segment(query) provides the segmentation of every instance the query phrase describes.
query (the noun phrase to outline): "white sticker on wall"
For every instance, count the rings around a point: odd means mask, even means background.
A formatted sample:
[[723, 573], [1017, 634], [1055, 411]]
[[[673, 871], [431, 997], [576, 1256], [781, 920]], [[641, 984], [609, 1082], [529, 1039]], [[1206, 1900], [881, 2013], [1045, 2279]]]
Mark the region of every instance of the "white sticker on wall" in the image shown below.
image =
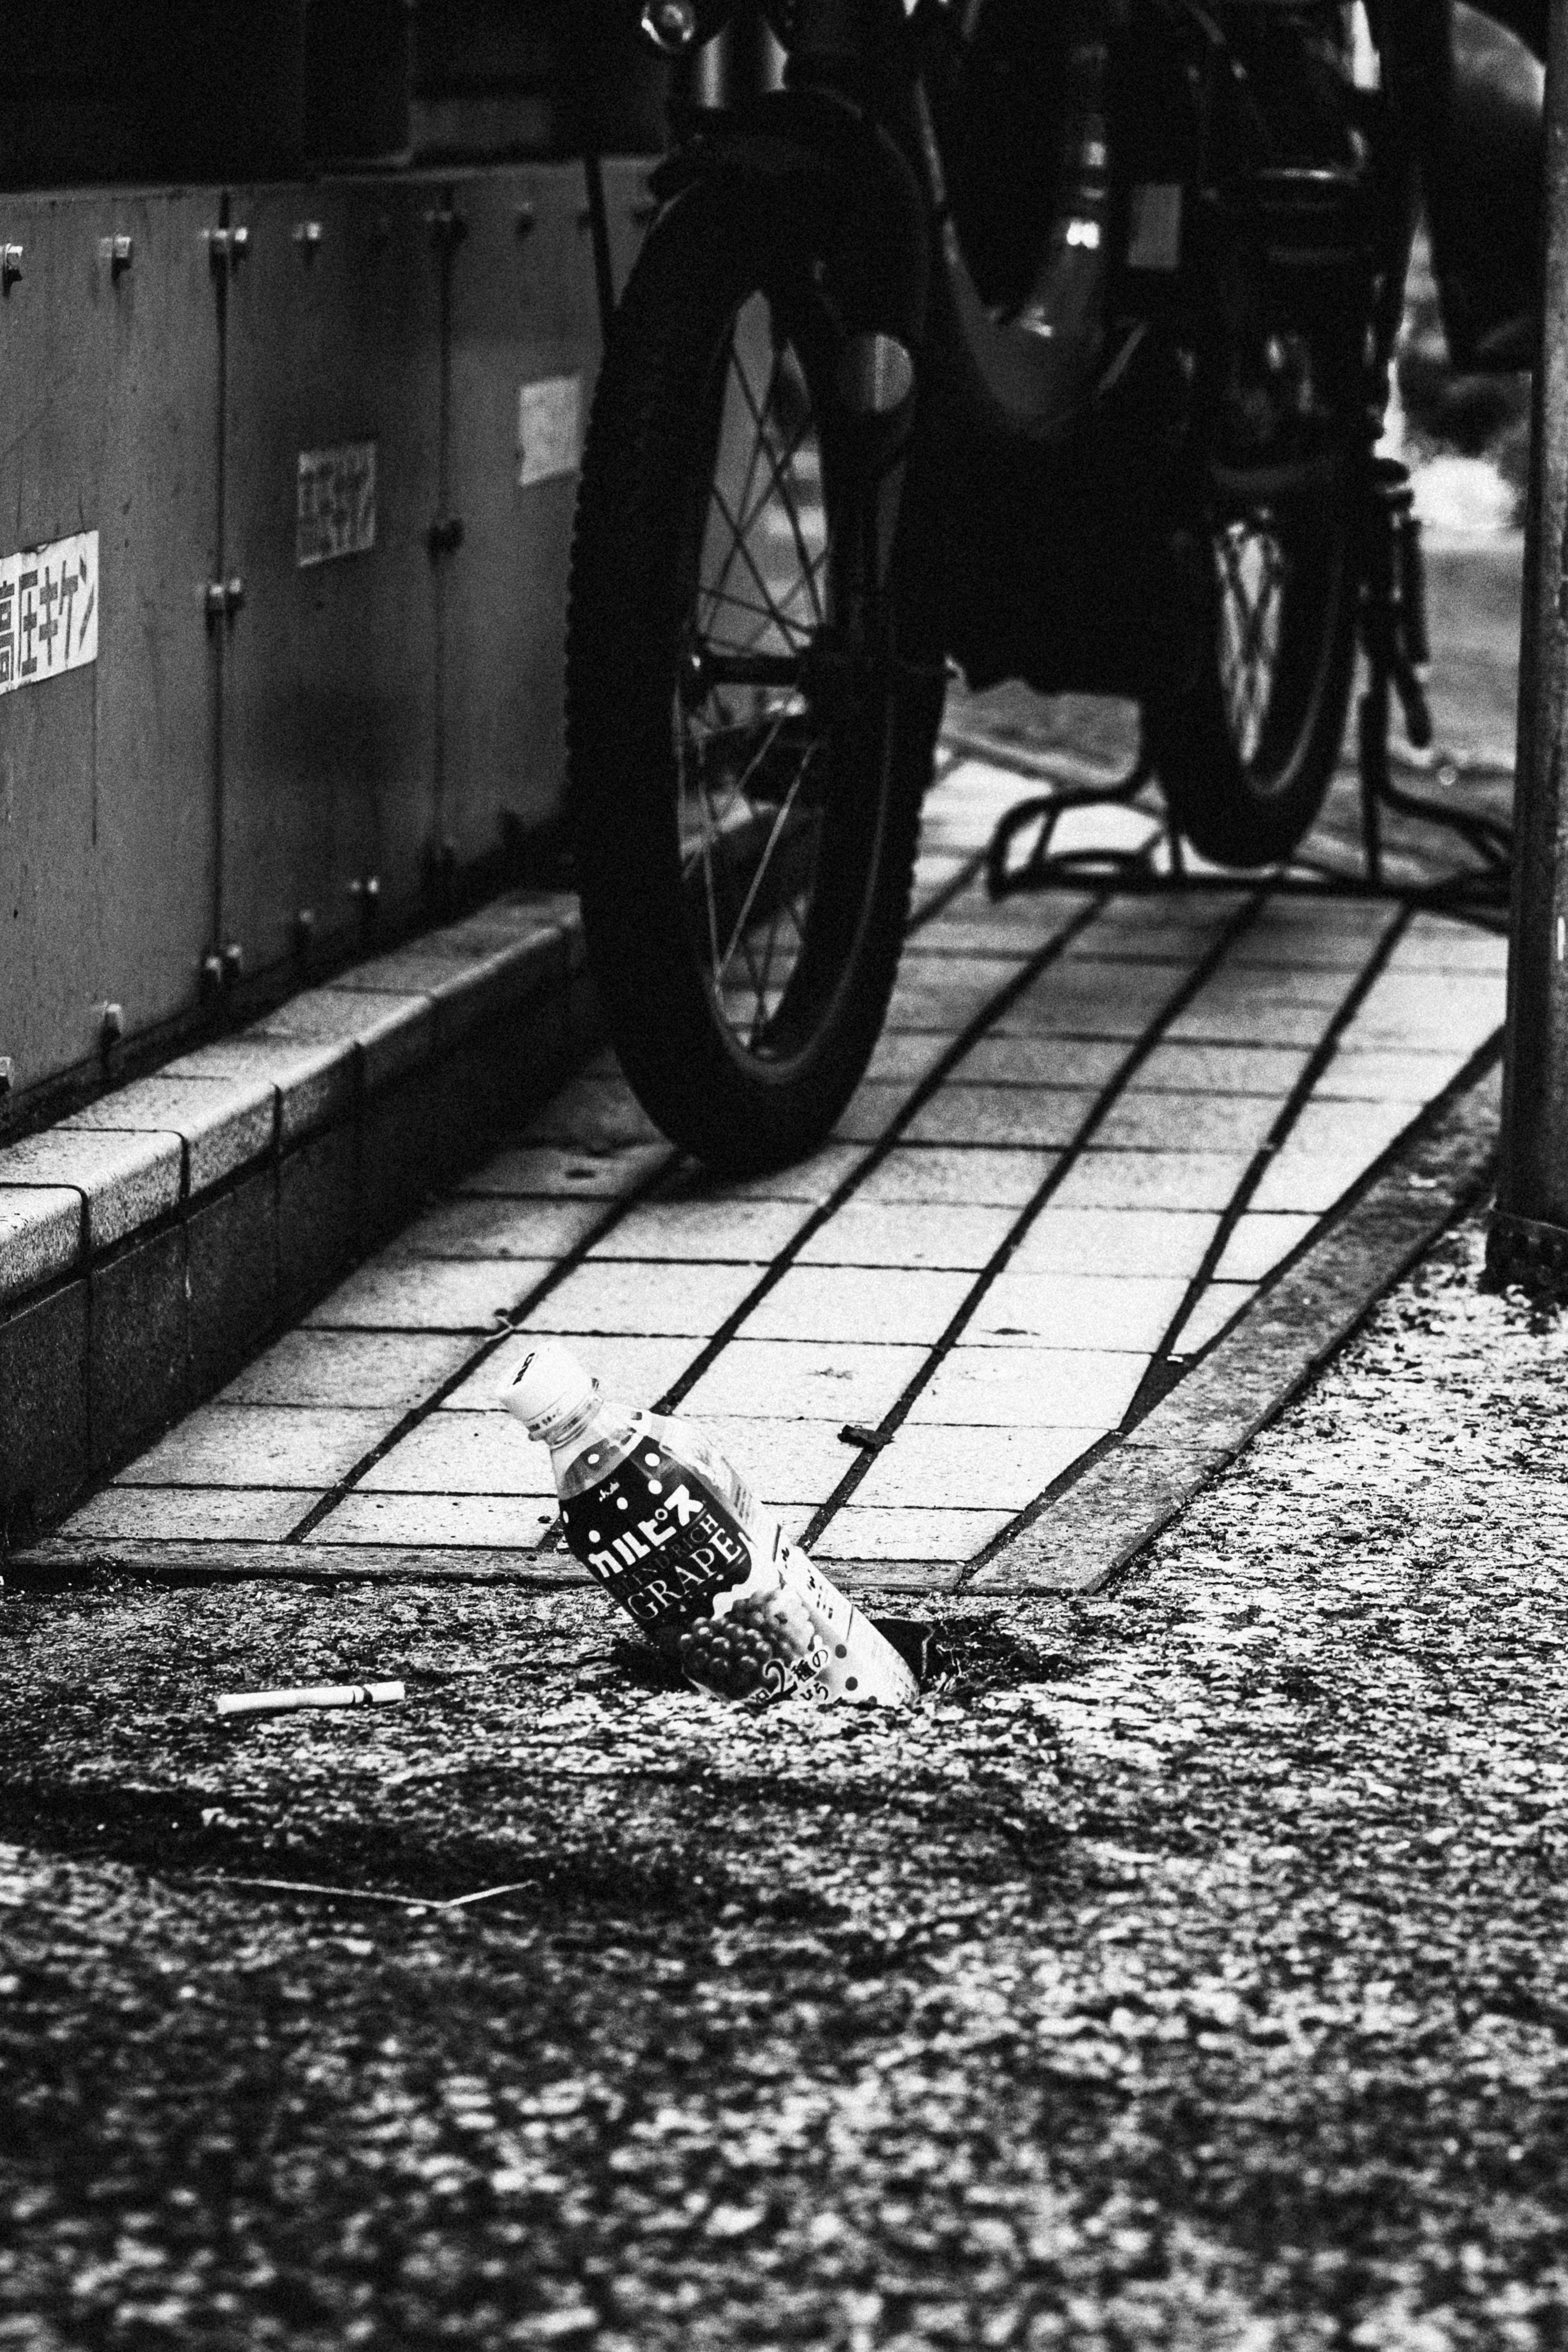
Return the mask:
[[32, 685], [96, 661], [98, 650], [99, 598], [99, 533], [92, 530], [0, 559], [0, 695]]
[[575, 373], [524, 383], [520, 388], [519, 401], [517, 482], [521, 487], [576, 472], [581, 460], [581, 376]]
[[373, 438], [300, 453], [298, 463], [297, 515], [297, 564], [301, 568], [370, 551], [375, 543], [377, 511], [377, 444]]

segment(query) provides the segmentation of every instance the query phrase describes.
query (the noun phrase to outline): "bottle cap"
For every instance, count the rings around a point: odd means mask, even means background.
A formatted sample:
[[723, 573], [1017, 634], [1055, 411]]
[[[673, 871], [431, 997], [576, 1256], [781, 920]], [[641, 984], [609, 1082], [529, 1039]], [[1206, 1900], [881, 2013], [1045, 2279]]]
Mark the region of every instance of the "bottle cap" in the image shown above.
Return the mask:
[[531, 1349], [502, 1398], [507, 1409], [523, 1423], [531, 1438], [547, 1439], [553, 1431], [581, 1413], [594, 1400], [596, 1383], [571, 1350], [557, 1342], [542, 1339]]

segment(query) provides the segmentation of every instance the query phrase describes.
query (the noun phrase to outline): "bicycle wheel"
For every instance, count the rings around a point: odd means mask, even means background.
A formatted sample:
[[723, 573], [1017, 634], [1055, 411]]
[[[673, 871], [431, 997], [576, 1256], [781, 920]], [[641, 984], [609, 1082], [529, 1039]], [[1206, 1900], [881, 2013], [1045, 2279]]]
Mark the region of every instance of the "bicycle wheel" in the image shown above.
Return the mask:
[[1310, 489], [1274, 490], [1269, 496], [1215, 495], [1199, 528], [1214, 570], [1196, 674], [1152, 691], [1144, 703], [1145, 741], [1180, 829], [1202, 855], [1222, 865], [1247, 867], [1287, 857], [1314, 822], [1339, 757], [1353, 671], [1359, 586], [1354, 463], [1349, 455], [1328, 467]]
[[832, 390], [840, 342], [826, 292], [816, 189], [805, 180], [762, 197], [703, 186], [688, 193], [651, 234], [619, 310], [587, 435], [574, 551], [567, 648], [568, 800], [591, 969], [612, 1040], [637, 1097], [671, 1140], [714, 1167], [740, 1172], [785, 1165], [821, 1141], [859, 1079], [878, 1036], [896, 969], [942, 691], [896, 476], [876, 478]]

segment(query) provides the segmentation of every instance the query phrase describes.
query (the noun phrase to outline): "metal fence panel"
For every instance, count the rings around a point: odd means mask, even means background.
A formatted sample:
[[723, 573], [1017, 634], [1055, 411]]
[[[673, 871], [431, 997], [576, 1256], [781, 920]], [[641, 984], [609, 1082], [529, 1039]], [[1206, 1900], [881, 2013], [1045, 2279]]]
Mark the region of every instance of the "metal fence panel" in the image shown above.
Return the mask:
[[223, 623], [224, 931], [252, 971], [275, 965], [296, 948], [305, 913], [318, 940], [340, 939], [358, 920], [373, 879], [382, 906], [406, 912], [418, 901], [430, 829], [437, 745], [437, 614], [429, 534], [440, 509], [442, 185], [421, 179], [363, 178], [237, 192], [231, 208], [247, 238], [228, 282], [223, 572], [243, 584], [243, 604]]
[[97, 658], [71, 670], [41, 671], [0, 695], [0, 1053], [11, 1055], [18, 1088], [71, 1067], [97, 1051], [105, 1002], [122, 1004], [127, 1027], [146, 1028], [192, 1005], [210, 919], [214, 866], [214, 656], [203, 619], [203, 594], [216, 555], [218, 343], [205, 230], [215, 216], [212, 199], [194, 194], [78, 194], [0, 199], [0, 242], [14, 250], [0, 306], [7, 425], [0, 439], [0, 554], [98, 533]]

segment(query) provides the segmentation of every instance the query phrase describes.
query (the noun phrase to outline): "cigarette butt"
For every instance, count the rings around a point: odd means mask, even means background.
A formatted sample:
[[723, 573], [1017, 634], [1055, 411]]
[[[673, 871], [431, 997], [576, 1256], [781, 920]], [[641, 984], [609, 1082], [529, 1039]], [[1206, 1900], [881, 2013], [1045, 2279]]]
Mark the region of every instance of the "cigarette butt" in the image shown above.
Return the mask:
[[219, 1696], [216, 1706], [219, 1716], [227, 1717], [386, 1704], [403, 1700], [406, 1692], [401, 1680], [352, 1685], [322, 1685]]

